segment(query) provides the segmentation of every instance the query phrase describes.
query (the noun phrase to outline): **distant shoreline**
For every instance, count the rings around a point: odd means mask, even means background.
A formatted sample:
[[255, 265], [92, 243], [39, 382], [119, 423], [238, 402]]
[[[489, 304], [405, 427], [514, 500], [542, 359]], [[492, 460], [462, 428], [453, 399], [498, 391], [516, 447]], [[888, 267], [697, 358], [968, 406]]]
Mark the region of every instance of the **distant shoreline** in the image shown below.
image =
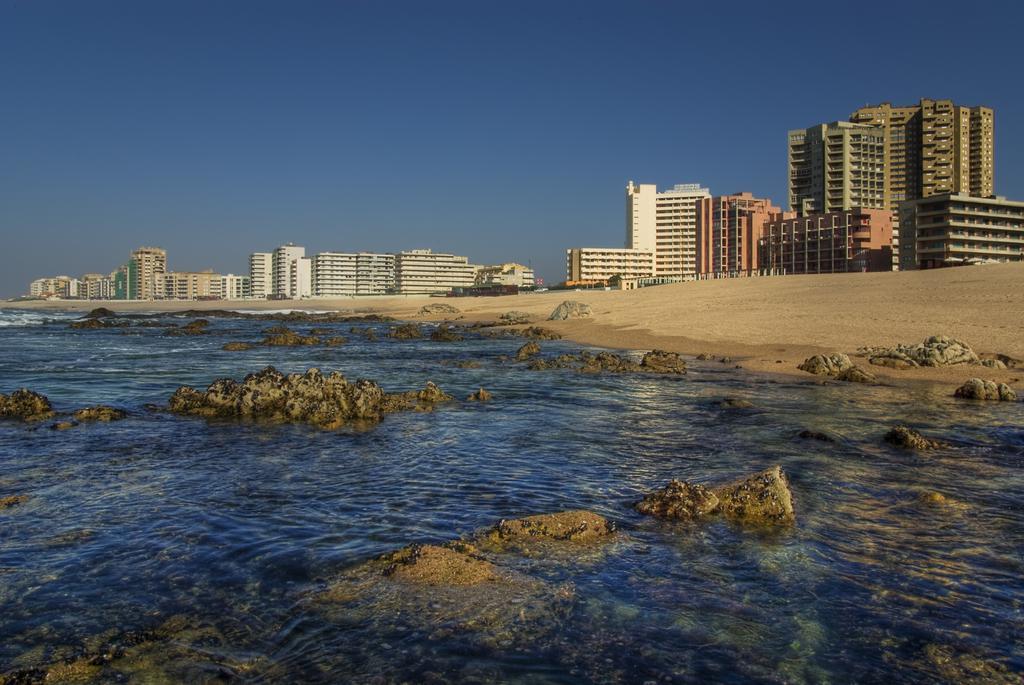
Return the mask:
[[[389, 315], [399, 319], [444, 320], [444, 316], [418, 317], [422, 305], [442, 302], [459, 308], [465, 321], [495, 320], [505, 311], [520, 310], [574, 342], [616, 349], [663, 349], [690, 355], [705, 353], [732, 358], [746, 370], [813, 378], [795, 368], [810, 354], [841, 352], [853, 355], [859, 347], [920, 342], [929, 335], [944, 334], [964, 340], [980, 353], [997, 353], [1024, 360], [1024, 340], [1019, 327], [1024, 318], [1024, 264], [1002, 264], [926, 271], [768, 277], [687, 282], [629, 291], [553, 291], [497, 297], [433, 298], [426, 296], [356, 297], [312, 300], [122, 301], [31, 301], [2, 303], [4, 308], [43, 311], [87, 311], [101, 306], [119, 312], [173, 312], [186, 310], [331, 311]], [[975, 367], [924, 368], [903, 371], [870, 367], [883, 383], [957, 383], [975, 375], [1011, 384], [1024, 382], [1024, 368], [997, 370]], [[578, 300], [593, 306], [593, 319], [546, 322], [551, 311], [563, 300]]]

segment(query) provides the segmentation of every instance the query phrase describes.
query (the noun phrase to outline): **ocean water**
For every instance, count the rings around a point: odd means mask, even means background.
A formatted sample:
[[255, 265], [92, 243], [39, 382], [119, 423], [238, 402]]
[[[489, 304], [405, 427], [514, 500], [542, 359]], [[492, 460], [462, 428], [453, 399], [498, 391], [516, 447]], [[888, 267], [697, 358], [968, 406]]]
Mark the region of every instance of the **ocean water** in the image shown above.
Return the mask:
[[[0, 393], [26, 386], [48, 395], [59, 412], [103, 402], [129, 410], [127, 420], [51, 431], [49, 425], [0, 422], [0, 496], [25, 494], [29, 500], [0, 511], [0, 673], [21, 673], [92, 657], [112, 642], [125, 648], [89, 672], [99, 681], [658, 683], [1020, 682], [1024, 662], [1024, 403], [970, 403], [952, 399], [951, 388], [915, 389], [832, 384], [751, 374], [714, 361], [691, 361], [686, 377], [580, 374], [571, 370], [535, 371], [499, 359], [524, 341], [470, 336], [458, 343], [386, 340], [387, 324], [356, 324], [377, 329], [377, 343], [347, 333], [351, 323], [329, 325], [350, 341], [337, 348], [268, 348], [225, 353], [225, 341], [258, 341], [271, 322], [213, 319], [208, 336], [166, 337], [161, 328], [70, 330], [72, 314], [0, 312]], [[508, 555], [502, 562], [531, 580], [536, 591], [496, 605], [473, 595], [404, 596], [385, 592], [339, 603], [324, 594], [358, 565], [395, 548], [470, 535], [504, 518], [585, 507], [618, 523], [614, 541], [551, 555]], [[321, 431], [307, 426], [217, 422], [154, 411], [181, 383], [202, 387], [220, 376], [239, 378], [270, 364], [287, 373], [314, 367], [376, 380], [389, 391], [420, 388], [429, 379], [460, 399], [433, 412], [392, 414], [372, 430]], [[792, 484], [799, 522], [788, 530], [750, 530], [715, 519], [698, 525], [639, 516], [631, 506], [641, 495], [673, 478], [712, 483], [750, 474], [780, 463]], [[884, 444], [881, 437], [893, 423], [906, 423], [954, 445], [934, 453], [904, 452]], [[495, 394], [488, 405], [460, 401], [481, 385]], [[753, 409], [724, 409], [717, 402], [727, 396], [748, 399]], [[541, 342], [545, 355], [580, 349], [575, 343]], [[830, 433], [836, 442], [800, 439], [804, 428]], [[945, 506], [920, 501], [926, 491], [945, 495]], [[481, 366], [466, 370], [446, 363], [470, 358]], [[301, 333], [318, 324], [290, 324]]]

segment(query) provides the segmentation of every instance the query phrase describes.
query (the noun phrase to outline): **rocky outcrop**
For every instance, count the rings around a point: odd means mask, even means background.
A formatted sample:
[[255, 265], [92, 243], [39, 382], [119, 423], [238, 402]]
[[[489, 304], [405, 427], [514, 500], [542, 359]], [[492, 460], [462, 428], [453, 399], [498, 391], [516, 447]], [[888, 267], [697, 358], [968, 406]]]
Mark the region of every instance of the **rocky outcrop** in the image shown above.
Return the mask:
[[467, 401], [486, 402], [491, 401], [493, 397], [492, 393], [481, 387], [475, 392], [471, 394], [467, 397]]
[[947, 336], [937, 335], [928, 338], [919, 344], [913, 345], [899, 344], [893, 347], [866, 347], [858, 349], [858, 355], [866, 357], [871, 364], [900, 369], [922, 366], [929, 367], [936, 367], [966, 364], [981, 364], [979, 357], [967, 343]]
[[94, 319], [113, 318], [118, 316], [116, 312], [108, 308], [102, 307], [93, 309], [82, 317], [84, 319]]
[[493, 563], [469, 551], [468, 545], [459, 550], [444, 546], [426, 545], [413, 545], [384, 556], [379, 560], [386, 564], [382, 575], [398, 581], [420, 585], [454, 587], [475, 585], [486, 582], [493, 582], [499, 579], [497, 569]]
[[515, 354], [515, 359], [518, 361], [525, 361], [535, 356], [541, 352], [539, 344], [533, 341], [529, 341], [520, 347]]
[[877, 382], [877, 376], [855, 365], [845, 369], [835, 376], [836, 380], [847, 382], [863, 383], [870, 384]]
[[560, 340], [562, 336], [553, 330], [538, 326], [531, 326], [520, 330], [515, 334], [521, 337], [533, 340]]
[[[686, 364], [678, 354], [655, 350], [645, 354], [639, 363], [629, 358], [605, 351], [595, 352], [584, 351], [577, 355], [564, 354], [552, 359], [534, 359], [527, 367], [532, 370], [543, 370], [563, 368], [575, 368], [582, 373], [645, 373], [677, 375], [686, 373]], [[531, 357], [540, 351], [539, 347], [534, 351], [527, 342], [521, 349], [531, 353], [526, 357], [520, 357], [518, 353], [516, 358], [521, 361]]]
[[10, 395], [0, 394], [0, 418], [19, 419], [25, 421], [37, 421], [50, 418], [54, 413], [48, 397], [25, 388], [13, 391]]
[[128, 416], [126, 411], [117, 408], [105, 405], [97, 405], [90, 407], [83, 408], [74, 412], [73, 419], [79, 422], [110, 422], [124, 419]]
[[897, 425], [887, 432], [884, 438], [886, 442], [900, 448], [906, 449], [923, 451], [939, 449], [947, 447], [946, 443], [924, 437], [921, 433], [905, 425]]
[[590, 318], [592, 315], [592, 310], [589, 305], [576, 301], [565, 301], [558, 305], [548, 318], [548, 320], [564, 320], [584, 318]]
[[30, 498], [26, 495], [14, 495], [8, 496], [0, 497], [0, 509], [4, 509], [18, 505], [23, 503]]
[[379, 385], [369, 379], [350, 382], [336, 371], [326, 375], [314, 368], [302, 374], [283, 375], [271, 366], [257, 373], [251, 374], [240, 383], [228, 378], [216, 379], [203, 393], [189, 386], [180, 386], [170, 399], [168, 408], [174, 413], [210, 417], [239, 418], [309, 423], [324, 428], [335, 428], [348, 424], [374, 424], [390, 413], [409, 409], [430, 410], [434, 404], [453, 399], [430, 381], [423, 390], [394, 394], [385, 393]]
[[441, 324], [430, 334], [430, 340], [438, 342], [457, 342], [463, 340], [463, 337], [456, 332], [448, 324]]
[[513, 310], [503, 313], [499, 318], [503, 325], [517, 325], [530, 323], [532, 317], [527, 313], [520, 311]]
[[684, 360], [676, 353], [659, 350], [653, 350], [644, 354], [640, 364], [641, 370], [653, 373], [674, 374], [682, 374], [686, 373], [687, 368]]
[[417, 314], [420, 316], [429, 316], [441, 314], [446, 315], [461, 314], [461, 310], [454, 306], [446, 303], [434, 303], [422, 306]]
[[750, 525], [790, 525], [796, 521], [792, 493], [785, 475], [778, 465], [763, 472], [735, 482], [711, 488], [705, 486], [674, 480], [663, 488], [647, 495], [634, 506], [642, 513], [667, 518], [694, 520], [714, 515], [720, 515], [738, 523]]
[[852, 367], [853, 363], [846, 354], [837, 353], [830, 355], [813, 355], [800, 364], [797, 368], [812, 374], [819, 375], [836, 376], [842, 372]]
[[555, 513], [535, 515], [517, 519], [499, 521], [484, 537], [491, 542], [510, 542], [540, 539], [560, 541], [590, 541], [610, 535], [615, 532], [615, 525], [603, 517], [595, 513], [583, 510], [573, 510]]
[[1013, 401], [1018, 399], [1015, 391], [1006, 384], [978, 378], [972, 378], [967, 381], [954, 392], [954, 396], [958, 398], [976, 400]]
[[203, 335], [208, 333], [207, 329], [211, 323], [205, 319], [196, 319], [180, 327], [175, 328], [171, 328], [165, 331], [163, 335], [174, 336], [188, 336]]
[[419, 339], [423, 337], [422, 329], [416, 324], [409, 323], [407, 324], [403, 324], [392, 329], [390, 333], [390, 337], [401, 340]]
[[347, 344], [348, 340], [342, 336], [331, 336], [322, 339], [322, 344], [327, 347], [336, 347], [341, 346]]
[[81, 320], [75, 321], [69, 324], [69, 329], [88, 330], [115, 328], [125, 328], [130, 326], [130, 322], [126, 320], [116, 319], [94, 318], [86, 318]]
[[320, 337], [309, 335], [302, 335], [284, 326], [276, 326], [268, 329], [266, 337], [259, 343], [264, 346], [308, 346], [319, 345], [321, 341]]
[[227, 351], [244, 351], [253, 349], [253, 344], [246, 342], [233, 341], [235, 342], [228, 342], [222, 346], [222, 350]]

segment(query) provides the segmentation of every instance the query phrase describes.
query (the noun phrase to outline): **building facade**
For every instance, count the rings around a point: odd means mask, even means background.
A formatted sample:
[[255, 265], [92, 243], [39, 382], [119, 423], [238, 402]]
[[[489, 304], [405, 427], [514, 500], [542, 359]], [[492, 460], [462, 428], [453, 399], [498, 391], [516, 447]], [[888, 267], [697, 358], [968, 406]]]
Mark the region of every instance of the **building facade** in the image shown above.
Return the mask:
[[223, 298], [222, 283], [222, 275], [215, 273], [211, 270], [193, 272], [173, 271], [160, 274], [157, 278], [157, 299], [178, 300], [218, 299]]
[[167, 270], [167, 258], [166, 251], [160, 248], [152, 247], [141, 247], [131, 252], [128, 267], [127, 299], [136, 300], [151, 300], [160, 297], [160, 287], [158, 280]]
[[227, 274], [221, 277], [221, 284], [220, 289], [222, 298], [231, 300], [246, 299], [250, 299], [252, 295], [251, 281], [249, 276], [243, 276], [231, 274]]
[[277, 248], [272, 255], [272, 283], [270, 296], [282, 299], [298, 299], [312, 296], [312, 267], [311, 260], [305, 257], [305, 248], [289, 243]]
[[312, 259], [312, 287], [313, 297], [333, 297], [363, 295], [382, 295], [394, 290], [395, 276], [395, 256], [390, 254], [364, 253], [346, 253], [328, 252], [315, 255]]
[[790, 218], [776, 218], [766, 223], [759, 242], [758, 270], [763, 274], [779, 275], [788, 274], [810, 274], [892, 270], [892, 219], [889, 210], [855, 208], [849, 211]]
[[435, 253], [428, 249], [401, 252], [395, 255], [395, 276], [396, 290], [401, 294], [430, 294], [447, 292], [456, 287], [471, 287], [475, 282], [475, 267], [469, 264], [467, 257], [443, 253]]
[[273, 293], [273, 253], [267, 252], [257, 252], [251, 254], [249, 260], [249, 273], [251, 297], [258, 299], [264, 299]]
[[1024, 261], [1024, 202], [1012, 201], [1002, 197], [976, 197], [963, 193], [946, 193], [906, 202], [901, 206], [900, 223], [904, 231], [903, 248], [901, 252], [901, 269], [930, 268], [975, 263]]
[[586, 285], [607, 284], [609, 280], [615, 277], [626, 279], [648, 279], [653, 277], [654, 251], [650, 250], [623, 248], [582, 248], [568, 248], [566, 260], [567, 285]]
[[709, 190], [697, 184], [677, 184], [672, 188], [658, 193], [655, 185], [645, 184], [636, 185], [631, 180], [627, 185], [627, 205], [626, 214], [627, 248], [649, 250], [654, 253], [653, 277], [667, 281], [692, 280], [696, 273], [696, 214], [698, 201], [711, 196]]
[[500, 285], [513, 286], [522, 289], [533, 289], [536, 284], [535, 274], [532, 268], [516, 263], [506, 263], [504, 264], [478, 267], [475, 276], [475, 285], [480, 286]]
[[29, 288], [29, 295], [33, 297], [50, 298], [76, 298], [85, 296], [82, 289], [80, 280], [64, 275], [52, 277], [44, 277], [31, 282]]
[[737, 194], [705, 198], [698, 203], [697, 222], [697, 269], [699, 278], [713, 278], [743, 276], [756, 274], [759, 269], [759, 242], [769, 221], [793, 217], [793, 213], [785, 213], [768, 199], [756, 198], [749, 191]]
[[834, 122], [805, 129], [793, 130], [788, 133], [788, 199], [790, 209], [802, 215], [843, 211], [855, 207], [883, 209], [888, 207], [885, 194], [885, 134], [881, 128], [873, 125], [847, 122]]

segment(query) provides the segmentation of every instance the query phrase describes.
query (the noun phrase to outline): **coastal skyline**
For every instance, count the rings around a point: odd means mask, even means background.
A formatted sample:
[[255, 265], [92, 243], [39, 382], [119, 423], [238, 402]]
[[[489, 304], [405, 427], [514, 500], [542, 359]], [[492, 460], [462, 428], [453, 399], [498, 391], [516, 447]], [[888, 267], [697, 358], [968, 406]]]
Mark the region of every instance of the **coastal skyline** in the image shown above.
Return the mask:
[[[748, 191], [786, 205], [786, 131], [847, 118], [856, 107], [887, 101], [900, 104], [931, 96], [996, 110], [996, 194], [1019, 198], [1024, 188], [1024, 135], [1019, 128], [1024, 102], [993, 65], [1014, 63], [1012, 32], [1021, 10], [982, 4], [960, 12], [924, 14], [919, 7], [889, 7], [884, 24], [857, 17], [855, 25], [887, 48], [837, 55], [823, 25], [839, 17], [793, 5], [777, 10], [756, 10], [728, 28], [742, 55], [725, 55], [713, 30], [721, 18], [710, 11], [647, 5], [630, 14], [611, 4], [547, 8], [538, 21], [538, 6], [491, 8], [452, 4], [441, 7], [306, 4], [297, 10], [269, 4], [169, 5], [10, 3], [0, 6], [0, 55], [9, 104], [0, 111], [6, 142], [0, 189], [0, 220], [8, 247], [0, 277], [0, 296], [16, 296], [38, 275], [112, 269], [122, 253], [140, 244], [159, 244], [174, 254], [177, 268], [245, 273], [248, 253], [258, 245], [293, 241], [312, 250], [390, 251], [419, 247], [470, 255], [477, 262], [519, 261], [550, 281], [561, 280], [566, 245], [619, 245], [623, 231], [621, 190], [628, 179], [665, 186], [698, 182], [716, 194]], [[924, 44], [951, 19], [955, 15], [964, 56], [935, 70]], [[791, 88], [795, 72], [801, 82], [830, 84], [812, 92]]]

